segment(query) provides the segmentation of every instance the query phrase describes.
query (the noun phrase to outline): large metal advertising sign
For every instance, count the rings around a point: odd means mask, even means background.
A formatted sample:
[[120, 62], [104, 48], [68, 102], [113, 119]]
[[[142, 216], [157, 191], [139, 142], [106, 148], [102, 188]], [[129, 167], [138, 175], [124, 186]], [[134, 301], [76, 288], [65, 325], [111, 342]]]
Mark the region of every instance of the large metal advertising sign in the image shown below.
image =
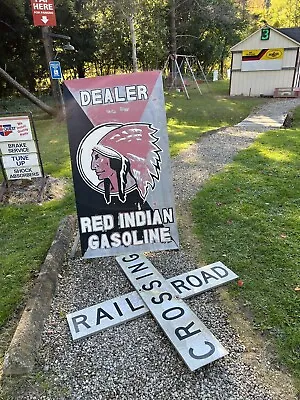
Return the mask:
[[178, 249], [178, 233], [176, 225], [165, 110], [161, 73], [157, 71], [145, 72], [65, 81], [64, 96], [66, 105], [71, 159], [78, 217], [82, 254], [86, 258], [109, 256], [137, 252]]

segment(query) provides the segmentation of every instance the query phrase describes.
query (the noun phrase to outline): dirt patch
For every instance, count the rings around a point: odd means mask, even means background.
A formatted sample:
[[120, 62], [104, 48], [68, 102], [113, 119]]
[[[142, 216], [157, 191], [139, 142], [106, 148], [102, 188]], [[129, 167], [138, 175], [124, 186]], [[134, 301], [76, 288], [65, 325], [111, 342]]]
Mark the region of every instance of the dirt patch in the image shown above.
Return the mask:
[[43, 178], [38, 178], [30, 180], [17, 180], [9, 181], [7, 187], [2, 186], [2, 193], [1, 200], [2, 204], [9, 205], [14, 205], [36, 203], [41, 203], [55, 199], [62, 199], [66, 193], [67, 181], [63, 179], [54, 178], [50, 176], [47, 176]]
[[217, 291], [228, 315], [231, 325], [235, 328], [245, 347], [245, 351], [243, 354], [244, 361], [255, 369], [261, 382], [271, 387], [278, 397], [287, 400], [293, 400], [297, 398], [297, 391], [294, 385], [294, 381], [289, 372], [280, 362], [273, 344], [267, 337], [254, 330], [254, 329], [244, 310], [242, 305], [232, 300], [226, 288], [218, 288]]

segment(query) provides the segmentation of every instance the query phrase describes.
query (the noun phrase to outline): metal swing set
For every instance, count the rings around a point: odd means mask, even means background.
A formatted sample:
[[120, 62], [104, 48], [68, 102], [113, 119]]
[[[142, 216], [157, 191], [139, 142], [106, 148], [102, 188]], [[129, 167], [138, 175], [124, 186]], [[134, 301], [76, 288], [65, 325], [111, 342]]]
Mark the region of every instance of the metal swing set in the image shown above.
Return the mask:
[[[164, 66], [163, 71], [163, 75], [168, 69], [171, 70], [171, 83], [168, 87], [168, 89], [172, 89], [177, 88], [176, 84], [178, 81], [178, 77], [179, 77], [181, 84], [187, 98], [190, 99], [190, 97], [187, 89], [187, 85], [183, 77], [182, 72], [184, 70], [188, 71], [193, 79], [200, 94], [202, 95], [202, 92], [196, 78], [193, 69], [194, 65], [199, 68], [206, 83], [209, 89], [208, 82], [201, 65], [199, 61], [196, 56], [190, 55], [169, 54]], [[169, 68], [170, 63], [172, 64], [172, 68]], [[178, 59], [180, 59], [180, 64], [178, 63]]]

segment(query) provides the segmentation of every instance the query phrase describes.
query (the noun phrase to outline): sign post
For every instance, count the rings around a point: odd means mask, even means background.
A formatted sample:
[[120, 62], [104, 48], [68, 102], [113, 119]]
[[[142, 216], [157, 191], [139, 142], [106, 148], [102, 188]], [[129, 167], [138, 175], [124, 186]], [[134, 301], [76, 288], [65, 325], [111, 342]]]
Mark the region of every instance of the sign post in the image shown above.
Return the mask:
[[[54, 0], [31, 0], [31, 6], [34, 26], [40, 26], [42, 31], [43, 42], [44, 46], [47, 64], [49, 64], [53, 58], [53, 47], [50, 29], [50, 27], [54, 27], [57, 25], [56, 18]], [[58, 80], [62, 78], [51, 77], [50, 81], [52, 90], [53, 97], [56, 105], [59, 109], [63, 108], [62, 95]]]
[[[53, 45], [52, 41], [50, 28], [46, 26], [41, 28], [46, 58], [47, 63], [50, 67], [50, 61], [51, 63], [54, 57], [53, 52]], [[56, 105], [59, 109], [63, 108], [63, 102], [61, 90], [60, 86], [59, 81], [58, 79], [52, 79], [50, 75], [50, 80], [52, 91], [53, 97]]]

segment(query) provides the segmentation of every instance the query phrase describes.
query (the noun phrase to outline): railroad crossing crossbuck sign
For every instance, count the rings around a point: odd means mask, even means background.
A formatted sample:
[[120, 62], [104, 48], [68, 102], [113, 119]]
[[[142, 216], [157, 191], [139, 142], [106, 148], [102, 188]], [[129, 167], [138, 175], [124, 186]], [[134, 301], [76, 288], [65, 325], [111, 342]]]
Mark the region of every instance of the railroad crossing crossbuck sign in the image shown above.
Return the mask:
[[193, 371], [226, 355], [227, 351], [183, 301], [183, 299], [199, 294], [229, 282], [239, 277], [222, 263], [218, 262], [194, 270], [166, 280], [162, 276], [145, 256], [136, 254], [115, 258], [137, 291], [135, 291], [67, 315], [67, 319], [73, 340], [77, 340], [144, 315], [150, 311], [172, 343], [189, 368]]

